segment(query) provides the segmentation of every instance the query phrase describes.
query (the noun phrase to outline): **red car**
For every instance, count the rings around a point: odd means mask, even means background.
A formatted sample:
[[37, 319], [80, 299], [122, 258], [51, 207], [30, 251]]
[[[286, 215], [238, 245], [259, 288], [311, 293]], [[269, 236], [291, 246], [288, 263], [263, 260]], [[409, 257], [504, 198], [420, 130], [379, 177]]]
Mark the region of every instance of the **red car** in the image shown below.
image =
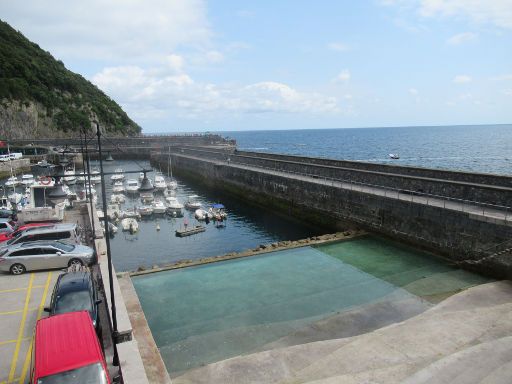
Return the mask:
[[[84, 383], [107, 384], [112, 383], [107, 372], [107, 368], [103, 353], [88, 311], [80, 311], [57, 315], [41, 319], [37, 322], [35, 330], [31, 368], [31, 384], [54, 384], [67, 383], [80, 384]], [[114, 382], [118, 382], [119, 377], [115, 377]]]
[[8, 240], [15, 236], [19, 233], [28, 228], [32, 227], [47, 226], [52, 225], [52, 223], [30, 223], [18, 227], [17, 229], [12, 232], [6, 233], [0, 233], [0, 243]]

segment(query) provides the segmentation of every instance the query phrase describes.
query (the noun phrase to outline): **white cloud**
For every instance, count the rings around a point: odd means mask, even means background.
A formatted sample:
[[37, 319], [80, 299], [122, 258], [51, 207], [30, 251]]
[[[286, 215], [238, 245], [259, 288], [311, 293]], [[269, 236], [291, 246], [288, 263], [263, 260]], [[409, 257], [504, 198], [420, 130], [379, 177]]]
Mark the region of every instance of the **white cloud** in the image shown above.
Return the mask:
[[327, 48], [333, 51], [340, 52], [344, 52], [350, 50], [350, 46], [344, 43], [340, 42], [331, 42], [327, 44]]
[[219, 63], [223, 61], [224, 61], [224, 55], [221, 53], [217, 51], [213, 50], [206, 52], [206, 58], [209, 62], [214, 63]]
[[418, 90], [414, 88], [410, 88], [408, 91], [410, 95], [415, 96], [416, 96], [420, 93], [419, 92]]
[[447, 40], [447, 44], [452, 45], [458, 45], [469, 42], [473, 41], [477, 38], [477, 34], [470, 32], [463, 32], [465, 33], [460, 33], [452, 36], [448, 39]]
[[491, 78], [491, 80], [496, 81], [508, 81], [512, 80], [512, 74], [506, 74], [497, 76]]
[[344, 69], [332, 80], [335, 82], [347, 82], [351, 79], [351, 75], [349, 70], [348, 69]]
[[465, 17], [479, 23], [487, 23], [495, 25], [502, 28], [512, 28], [512, 2], [509, 0], [419, 0], [419, 12], [422, 16], [431, 17], [435, 16], [450, 17]]
[[461, 84], [468, 83], [472, 81], [472, 79], [470, 76], [466, 75], [457, 75], [453, 78], [453, 82], [457, 84]]
[[132, 62], [152, 61], [155, 57], [161, 58], [185, 44], [200, 47], [208, 47], [212, 34], [207, 18], [205, 0], [153, 0], [149, 3], [141, 0], [124, 1], [120, 0], [105, 1], [101, 0], [91, 0], [86, 2], [57, 0], [49, 2], [42, 0], [32, 0], [29, 5], [23, 2], [0, 2], [0, 11], [3, 19], [24, 33], [28, 38], [38, 42], [44, 49], [48, 49], [57, 57], [63, 59], [92, 59], [96, 57], [100, 60], [120, 61], [128, 59]]
[[244, 86], [224, 85], [219, 85], [207, 83], [198, 83], [185, 73], [176, 73], [161, 77], [162, 69], [145, 69], [135, 66], [106, 68], [93, 77], [93, 82], [117, 100], [136, 118], [142, 118], [147, 119], [149, 115], [158, 118], [168, 115], [178, 116], [184, 118], [196, 118], [202, 116], [206, 113], [210, 116], [221, 115], [226, 112], [235, 113], [338, 113], [337, 99], [317, 93], [302, 92], [282, 83], [267, 81]]

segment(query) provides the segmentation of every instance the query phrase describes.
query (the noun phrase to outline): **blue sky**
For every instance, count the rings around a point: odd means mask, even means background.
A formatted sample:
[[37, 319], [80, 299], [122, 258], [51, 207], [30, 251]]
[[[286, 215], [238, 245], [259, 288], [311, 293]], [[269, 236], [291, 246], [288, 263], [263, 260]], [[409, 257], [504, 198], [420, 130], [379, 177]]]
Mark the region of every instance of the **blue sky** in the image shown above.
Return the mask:
[[67, 67], [91, 80], [122, 106], [147, 132], [360, 127], [512, 123], [512, 0], [471, 0], [261, 1], [254, 2], [189, 0], [111, 1], [92, 0], [82, 4], [57, 0], [49, 3], [42, 0], [15, 3], [2, 0], [0, 6], [2, 18], [65, 63]]

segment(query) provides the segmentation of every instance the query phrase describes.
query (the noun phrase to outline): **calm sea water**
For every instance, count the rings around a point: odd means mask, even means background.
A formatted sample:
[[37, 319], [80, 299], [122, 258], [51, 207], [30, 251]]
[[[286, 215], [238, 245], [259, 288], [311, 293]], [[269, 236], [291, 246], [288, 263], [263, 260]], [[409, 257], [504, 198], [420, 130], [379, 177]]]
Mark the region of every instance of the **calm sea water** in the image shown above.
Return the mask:
[[[504, 174], [510, 174], [512, 167], [512, 125], [503, 125], [416, 127], [377, 128], [355, 129], [326, 129], [223, 132], [222, 135], [236, 139], [238, 148], [242, 150], [290, 154], [295, 155], [376, 162], [477, 172]], [[400, 153], [400, 160], [391, 160], [388, 156], [389, 153]]]

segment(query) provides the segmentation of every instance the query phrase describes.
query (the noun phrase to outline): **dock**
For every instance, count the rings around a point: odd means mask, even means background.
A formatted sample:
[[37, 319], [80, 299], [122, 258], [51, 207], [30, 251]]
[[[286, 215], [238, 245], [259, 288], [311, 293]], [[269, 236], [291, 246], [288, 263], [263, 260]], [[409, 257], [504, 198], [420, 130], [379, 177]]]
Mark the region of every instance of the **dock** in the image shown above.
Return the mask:
[[203, 232], [207, 229], [205, 227], [201, 225], [198, 225], [189, 229], [180, 229], [176, 230], [176, 236], [179, 237], [184, 237], [192, 235]]

